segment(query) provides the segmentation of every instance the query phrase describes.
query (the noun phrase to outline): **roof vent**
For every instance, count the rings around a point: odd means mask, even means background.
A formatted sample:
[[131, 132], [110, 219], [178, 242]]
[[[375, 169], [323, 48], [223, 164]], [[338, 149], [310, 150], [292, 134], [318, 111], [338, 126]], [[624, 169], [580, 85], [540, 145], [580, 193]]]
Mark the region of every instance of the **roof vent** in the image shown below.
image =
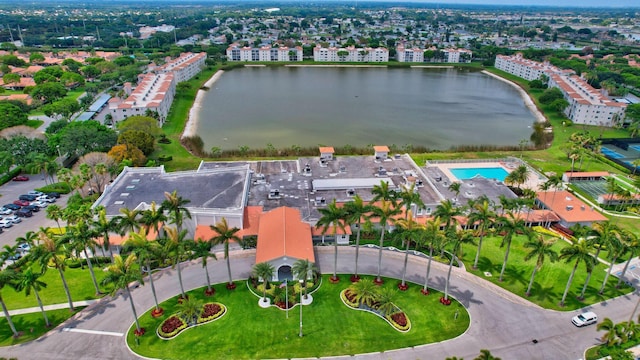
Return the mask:
[[120, 200], [116, 201], [115, 200], [114, 205], [123, 205], [124, 203], [124, 201]]
[[346, 192], [349, 197], [351, 197], [355, 196], [355, 189], [351, 188], [346, 191]]
[[281, 197], [281, 195], [279, 189], [273, 189], [269, 191], [268, 199], [280, 199]]
[[120, 197], [127, 197], [131, 194], [127, 193], [122, 193], [121, 192]]
[[567, 211], [569, 211], [573, 210], [573, 206], [571, 205], [567, 205], [566, 208]]

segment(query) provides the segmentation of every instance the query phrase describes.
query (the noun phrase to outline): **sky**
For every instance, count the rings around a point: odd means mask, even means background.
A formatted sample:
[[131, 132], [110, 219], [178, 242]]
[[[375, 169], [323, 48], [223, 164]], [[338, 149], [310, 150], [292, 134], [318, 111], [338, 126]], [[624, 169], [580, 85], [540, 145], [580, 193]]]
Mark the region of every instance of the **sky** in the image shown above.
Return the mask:
[[453, 4], [493, 5], [529, 6], [544, 6], [567, 7], [601, 7], [632, 8], [640, 8], [640, 0], [407, 0], [412, 1], [430, 3]]

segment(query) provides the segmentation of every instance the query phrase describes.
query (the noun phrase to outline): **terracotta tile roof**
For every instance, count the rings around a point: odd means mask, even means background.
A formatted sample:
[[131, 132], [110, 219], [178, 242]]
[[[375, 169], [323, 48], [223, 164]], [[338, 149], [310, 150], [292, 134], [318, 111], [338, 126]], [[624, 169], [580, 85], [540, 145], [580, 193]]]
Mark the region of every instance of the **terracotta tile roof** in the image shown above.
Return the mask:
[[320, 154], [321, 153], [334, 153], [334, 148], [332, 147], [319, 147]]
[[286, 207], [280, 207], [265, 213], [261, 216], [260, 221], [258, 236], [256, 256], [256, 263], [265, 262], [285, 256], [297, 259], [306, 259], [311, 262], [315, 262], [313, 247], [311, 236], [311, 226], [301, 220], [299, 210]]
[[[351, 235], [352, 233], [351, 229], [343, 220], [342, 223], [344, 227], [344, 231], [339, 227], [336, 228], [336, 234], [339, 235], [345, 235], [343, 234]], [[323, 228], [324, 227], [320, 227], [312, 226], [311, 231], [313, 236], [321, 236], [324, 234], [322, 230]], [[329, 226], [327, 229], [327, 235], [333, 235], [333, 226]]]
[[569, 179], [574, 178], [586, 178], [607, 177], [611, 174], [605, 171], [601, 171], [599, 172], [572, 172], [574, 173], [569, 172], [565, 172], [565, 174]]
[[388, 152], [390, 151], [388, 147], [389, 146], [374, 146], [373, 148], [375, 152]]
[[555, 212], [559, 217], [568, 223], [586, 222], [605, 221], [607, 218], [576, 197], [575, 195], [567, 191], [557, 191], [554, 196], [554, 191], [550, 191], [546, 192], [536, 192], [536, 198], [548, 208]]

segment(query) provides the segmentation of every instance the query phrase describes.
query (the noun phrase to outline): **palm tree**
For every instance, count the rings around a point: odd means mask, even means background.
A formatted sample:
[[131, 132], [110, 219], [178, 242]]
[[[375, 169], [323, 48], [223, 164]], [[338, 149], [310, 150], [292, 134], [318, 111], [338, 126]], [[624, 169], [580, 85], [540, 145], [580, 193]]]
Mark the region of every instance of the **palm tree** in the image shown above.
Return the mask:
[[384, 287], [379, 289], [376, 298], [377, 306], [377, 310], [384, 316], [389, 315], [397, 310], [397, 308], [393, 302], [394, 302], [397, 292], [394, 288]]
[[293, 263], [292, 270], [293, 274], [299, 279], [304, 279], [304, 298], [307, 299], [307, 283], [309, 279], [313, 281], [315, 277], [315, 273], [317, 272], [317, 268], [314, 263], [311, 262], [307, 259], [300, 259]]
[[131, 210], [127, 208], [120, 208], [119, 211], [121, 215], [118, 218], [118, 224], [119, 230], [122, 235], [129, 232], [136, 232], [140, 227], [138, 219], [140, 212], [139, 210]]
[[444, 296], [442, 302], [445, 305], [449, 305], [451, 301], [448, 298], [448, 293], [453, 263], [457, 256], [457, 254], [461, 247], [462, 243], [470, 243], [473, 239], [473, 235], [469, 231], [465, 230], [456, 231], [452, 229], [445, 233], [446, 241], [452, 245], [451, 255], [451, 259], [449, 263], [449, 267], [446, 281], [445, 285], [445, 289]]
[[439, 217], [435, 217], [427, 222], [425, 228], [424, 235], [421, 239], [423, 240], [423, 244], [429, 246], [429, 256], [428, 260], [426, 273], [424, 286], [421, 292], [426, 295], [429, 293], [428, 288], [429, 277], [430, 275], [431, 264], [433, 257], [434, 250], [439, 250], [443, 245], [445, 241], [444, 233], [440, 229], [441, 221]]
[[456, 207], [451, 200], [448, 199], [443, 201], [438, 205], [433, 213], [433, 217], [438, 217], [444, 222], [445, 226], [445, 231], [449, 230], [453, 225], [458, 223], [455, 216], [459, 216], [463, 214], [460, 208]]
[[334, 240], [334, 271], [330, 281], [334, 282], [340, 281], [337, 275], [337, 260], [338, 256], [337, 233], [337, 229], [340, 228], [343, 232], [345, 231], [344, 222], [348, 215], [345, 209], [336, 205], [336, 200], [334, 199], [327, 207], [318, 209], [321, 216], [315, 226], [322, 229], [323, 234], [326, 234], [329, 227], [331, 227]]
[[[0, 305], [2, 308], [5, 318], [6, 318], [14, 337], [15, 338], [19, 337], [19, 334], [15, 327], [5, 303], [1, 295], [1, 290], [6, 286], [14, 288], [16, 287], [15, 281], [19, 278], [18, 274], [10, 267], [6, 267], [3, 263], [0, 267]], [[7, 260], [3, 257], [2, 261]]]
[[152, 201], [150, 209], [142, 211], [140, 219], [139, 218], [140, 223], [147, 227], [149, 229], [153, 229], [159, 237], [159, 228], [160, 224], [165, 222], [167, 219], [166, 215], [156, 207], [156, 202]]
[[477, 269], [479, 258], [481, 252], [482, 244], [483, 239], [487, 230], [491, 227], [496, 216], [495, 212], [492, 211], [490, 204], [488, 200], [483, 200], [485, 201], [475, 203], [472, 208], [472, 212], [469, 216], [467, 222], [470, 224], [478, 224], [477, 230], [479, 235], [479, 239], [477, 252], [474, 261], [473, 268]]
[[181, 317], [189, 324], [195, 324], [199, 315], [200, 315], [202, 308], [202, 301], [192, 298], [190, 299], [185, 299], [177, 305], [177, 309]]
[[630, 231], [620, 229], [620, 234], [626, 246], [630, 253], [628, 260], [627, 260], [620, 276], [617, 285], [616, 283], [616, 288], [620, 287], [630, 264], [631, 260], [635, 258], [638, 250], [640, 250], [640, 237], [634, 233]]
[[509, 212], [506, 217], [502, 217], [498, 219], [499, 229], [504, 233], [502, 241], [500, 247], [504, 247], [506, 245], [505, 255], [499, 279], [499, 281], [503, 281], [503, 277], [507, 262], [510, 250], [511, 243], [513, 238], [517, 233], [522, 233], [527, 234], [531, 231], [526, 225], [524, 220], [517, 217], [511, 212]]
[[135, 254], [130, 254], [124, 261], [120, 255], [114, 255], [114, 263], [109, 266], [107, 275], [102, 281], [103, 285], [114, 284], [114, 289], [111, 294], [113, 296], [121, 289], [125, 290], [126, 294], [129, 299], [136, 326], [136, 335], [142, 335], [144, 332], [140, 325], [131, 293], [128, 285], [133, 282], [137, 282], [142, 285], [144, 284], [140, 270], [135, 268], [134, 264], [137, 260]]
[[372, 217], [377, 217], [379, 220], [382, 227], [379, 246], [378, 269], [376, 280], [377, 285], [382, 283], [381, 275], [381, 271], [382, 249], [383, 251], [385, 233], [387, 232], [387, 224], [390, 219], [394, 216], [399, 214], [401, 210], [392, 206], [392, 202], [383, 199], [379, 207], [374, 207], [372, 210]]
[[151, 286], [152, 294], [154, 299], [155, 307], [154, 314], [162, 314], [163, 310], [159, 305], [153, 280], [153, 276], [151, 266], [151, 262], [159, 253], [159, 244], [155, 241], [149, 241], [147, 237], [147, 229], [142, 228], [136, 233], [130, 233], [128, 239], [123, 244], [123, 248], [126, 250], [131, 250], [139, 260], [141, 272], [144, 272], [145, 266], [149, 276], [149, 282]]
[[356, 283], [352, 284], [349, 288], [355, 299], [359, 304], [363, 304], [367, 306], [371, 306], [376, 299], [378, 292], [379, 287], [370, 279], [363, 279]]
[[269, 282], [272, 278], [275, 272], [273, 265], [267, 262], [263, 262], [254, 265], [252, 272], [255, 277], [263, 279], [264, 283], [263, 293], [263, 297], [262, 301], [265, 302], [267, 301], [266, 294], [267, 289], [269, 286]]
[[67, 298], [70, 310], [71, 311], [75, 310], [68, 285], [65, 278], [64, 273], [66, 266], [64, 261], [66, 253], [63, 242], [59, 239], [55, 240], [48, 235], [47, 229], [41, 229], [38, 234], [41, 244], [32, 249], [29, 256], [38, 262], [41, 268], [41, 272], [44, 273], [48, 268], [51, 263], [54, 268], [58, 270]]
[[594, 260], [590, 253], [591, 247], [588, 241], [581, 239], [573, 242], [571, 246], [564, 248], [561, 251], [560, 259], [564, 259], [566, 263], [576, 260], [569, 278], [560, 303], [560, 306], [564, 306], [565, 299], [574, 277], [576, 270], [581, 262], [585, 263], [588, 272], [594, 265]]
[[106, 213], [106, 209], [103, 207], [97, 208], [98, 218], [91, 223], [96, 232], [102, 235], [103, 239], [102, 248], [103, 254], [104, 256], [104, 250], [108, 249], [111, 258], [113, 261], [113, 252], [110, 245], [109, 238], [109, 233], [118, 231], [119, 226], [118, 222], [119, 218], [108, 219]]
[[92, 282], [93, 283], [96, 295], [101, 294], [95, 275], [91, 258], [87, 250], [88, 248], [92, 250], [92, 256], [95, 252], [95, 248], [97, 244], [96, 239], [97, 233], [92, 229], [89, 226], [83, 219], [75, 225], [69, 226], [67, 232], [60, 238], [69, 243], [71, 246], [83, 252], [88, 266]]
[[380, 201], [389, 201], [392, 203], [392, 207], [396, 208], [397, 202], [397, 193], [389, 188], [389, 183], [381, 180], [380, 185], [374, 185], [372, 191], [373, 196], [372, 203]]
[[167, 235], [167, 241], [166, 245], [168, 248], [169, 252], [172, 256], [172, 261], [173, 265], [177, 268], [177, 271], [182, 298], [183, 299], [187, 298], [184, 288], [181, 273], [181, 267], [180, 263], [182, 259], [182, 255], [187, 247], [188, 247], [186, 238], [187, 231], [185, 230], [178, 232], [176, 228], [170, 227], [166, 227], [165, 231]]
[[236, 227], [230, 228], [227, 223], [226, 218], [222, 218], [216, 225], [210, 225], [210, 228], [218, 234], [210, 239], [213, 245], [224, 244], [224, 258], [226, 259], [229, 278], [229, 281], [227, 285], [227, 289], [235, 289], [235, 285], [232, 280], [230, 264], [229, 253], [229, 243], [232, 239], [237, 242], [241, 240], [236, 234], [240, 229]]
[[536, 262], [525, 294], [529, 297], [535, 276], [537, 271], [541, 269], [547, 257], [552, 263], [558, 260], [558, 253], [552, 248], [555, 242], [556, 241], [546, 241], [542, 235], [534, 235], [528, 242], [524, 244], [524, 247], [531, 249], [525, 256], [524, 260], [527, 261], [533, 258], [536, 258]]
[[409, 215], [409, 211], [412, 210], [412, 205], [416, 205], [416, 208], [421, 209], [419, 208], [424, 208], [424, 204], [421, 198], [419, 193], [417, 192], [415, 187], [415, 183], [411, 183], [411, 185], [407, 188], [406, 186], [397, 196], [400, 201], [400, 206], [405, 206], [405, 220]]
[[[590, 245], [596, 249], [596, 252], [594, 256], [595, 262], [597, 264], [601, 250], [609, 247], [613, 237], [617, 236], [617, 228], [609, 220], [601, 223], [594, 223], [591, 229], [584, 229], [584, 235], [588, 235], [586, 240], [590, 242]], [[584, 286], [578, 298], [583, 299], [591, 277], [594, 268], [588, 271]], [[582, 228], [576, 233], [581, 235]]]
[[59, 220], [63, 218], [63, 211], [61, 207], [55, 204], [50, 204], [46, 209], [46, 217], [49, 219], [54, 220], [57, 224], [59, 231], [61, 228]]
[[160, 211], [162, 212], [166, 211], [170, 213], [169, 217], [172, 223], [176, 225], [178, 231], [180, 233], [183, 222], [185, 216], [191, 220], [191, 214], [185, 206], [191, 200], [184, 199], [178, 195], [175, 189], [172, 193], [164, 192], [165, 199], [160, 206]]
[[39, 291], [47, 287], [47, 284], [39, 279], [43, 274], [39, 272], [34, 272], [33, 268], [29, 267], [23, 272], [19, 274], [19, 278], [17, 284], [17, 290], [21, 291], [24, 290], [26, 296], [29, 296], [33, 289], [38, 305], [40, 308], [45, 321], [45, 325], [47, 328], [51, 326], [50, 322], [44, 309], [42, 301], [39, 295]]
[[16, 243], [19, 244], [23, 244], [21, 243], [27, 244], [31, 247], [35, 247], [37, 240], [38, 242], [38, 236], [36, 232], [32, 231], [27, 231], [24, 236], [18, 237], [16, 239]]
[[481, 349], [480, 352], [480, 354], [473, 360], [501, 360], [500, 358], [493, 356], [489, 350], [485, 349]]
[[605, 334], [602, 336], [601, 341], [606, 342], [606, 346], [611, 346], [616, 344], [619, 342], [618, 333], [618, 324], [613, 323], [613, 321], [609, 318], [604, 318], [601, 322], [596, 325], [597, 331], [605, 331]]
[[611, 237], [607, 244], [607, 248], [609, 251], [610, 265], [602, 284], [598, 292], [601, 296], [603, 294], [609, 277], [612, 271], [613, 266], [616, 264], [618, 258], [628, 251], [623, 241], [619, 232], [614, 230], [615, 232], [615, 236]]
[[448, 186], [448, 190], [454, 193], [455, 195], [455, 196], [454, 200], [457, 202], [458, 197], [461, 190], [461, 183], [459, 182], [453, 182]]
[[211, 242], [198, 239], [198, 241], [193, 241], [191, 250], [193, 258], [200, 258], [206, 277], [207, 285], [207, 289], [204, 294], [211, 295], [213, 294], [213, 289], [211, 288], [211, 284], [208, 269], [207, 267], [208, 263], [208, 258], [212, 258], [218, 260], [215, 254], [211, 252]]
[[360, 234], [361, 236], [362, 222], [363, 218], [367, 221], [373, 206], [365, 205], [362, 199], [359, 195], [355, 195], [352, 201], [346, 203], [344, 206], [346, 213], [346, 222], [349, 224], [356, 224], [357, 228], [355, 254], [355, 266], [354, 275], [352, 279], [356, 281], [359, 280], [358, 269], [359, 252]]
[[401, 235], [403, 236], [403, 240], [406, 244], [403, 271], [401, 283], [399, 286], [399, 290], [406, 290], [407, 286], [405, 282], [406, 271], [407, 267], [409, 250], [412, 239], [412, 237], [415, 243], [415, 236], [426, 228], [423, 225], [416, 222], [412, 215], [412, 210], [407, 211], [408, 216], [404, 219], [400, 219], [396, 221], [396, 225], [401, 229]]

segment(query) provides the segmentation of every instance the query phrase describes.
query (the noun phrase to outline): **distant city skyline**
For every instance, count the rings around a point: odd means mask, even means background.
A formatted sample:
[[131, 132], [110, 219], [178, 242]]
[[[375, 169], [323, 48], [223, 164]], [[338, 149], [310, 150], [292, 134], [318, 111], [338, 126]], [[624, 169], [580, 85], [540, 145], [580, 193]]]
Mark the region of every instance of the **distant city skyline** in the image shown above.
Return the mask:
[[[450, 4], [454, 4], [459, 5], [463, 4], [476, 5], [492, 5], [515, 6], [538, 6], [561, 7], [581, 7], [626, 8], [635, 9], [640, 8], [640, 1], [636, 0], [582, 0], [578, 1], [572, 0], [396, 0], [400, 2], [412, 2]], [[389, 1], [387, 0], [372, 0], [375, 1]], [[368, 0], [357, 0], [365, 2]]]

